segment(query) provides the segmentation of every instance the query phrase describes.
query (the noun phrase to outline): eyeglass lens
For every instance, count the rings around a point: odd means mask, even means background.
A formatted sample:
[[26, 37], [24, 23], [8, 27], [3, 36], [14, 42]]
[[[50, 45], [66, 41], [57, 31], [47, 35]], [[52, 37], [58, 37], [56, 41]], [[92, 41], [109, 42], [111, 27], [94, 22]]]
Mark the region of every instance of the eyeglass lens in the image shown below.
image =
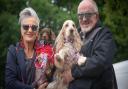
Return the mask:
[[38, 27], [39, 26], [33, 25], [22, 25], [23, 29], [25, 30], [29, 30], [30, 27], [32, 30], [32, 31], [36, 31]]
[[97, 13], [81, 13], [79, 14], [78, 15], [79, 19], [83, 19], [84, 17], [88, 19], [95, 14]]

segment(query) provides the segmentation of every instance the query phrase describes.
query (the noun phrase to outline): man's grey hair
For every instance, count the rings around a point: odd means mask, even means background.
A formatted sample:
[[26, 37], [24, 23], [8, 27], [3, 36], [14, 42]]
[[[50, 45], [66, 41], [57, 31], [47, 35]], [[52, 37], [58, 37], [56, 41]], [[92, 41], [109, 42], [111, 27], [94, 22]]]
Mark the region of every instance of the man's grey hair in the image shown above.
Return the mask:
[[19, 17], [19, 24], [22, 24], [22, 20], [26, 18], [31, 17], [31, 16], [36, 18], [38, 27], [39, 29], [39, 25], [40, 21], [38, 16], [34, 9], [30, 8], [32, 7], [28, 7], [24, 9], [20, 12]]
[[93, 5], [94, 9], [95, 12], [99, 12], [98, 9], [98, 7], [95, 1], [94, 0], [90, 0], [90, 1]]
[[96, 3], [94, 0], [82, 0], [79, 5], [84, 2], [88, 2], [89, 1], [93, 6], [94, 11], [98, 13], [99, 13], [97, 4]]

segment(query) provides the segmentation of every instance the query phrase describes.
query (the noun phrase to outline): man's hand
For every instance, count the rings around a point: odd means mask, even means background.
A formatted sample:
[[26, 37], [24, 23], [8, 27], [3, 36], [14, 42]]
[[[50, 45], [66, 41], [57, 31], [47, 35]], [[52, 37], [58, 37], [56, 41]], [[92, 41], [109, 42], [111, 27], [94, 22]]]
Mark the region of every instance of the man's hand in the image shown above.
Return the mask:
[[63, 75], [63, 79], [65, 80], [63, 80], [65, 84], [68, 84], [73, 80], [75, 79], [73, 78], [71, 73], [71, 69], [68, 70], [64, 71], [62, 77]]
[[81, 55], [80, 54], [78, 61], [77, 62], [79, 66], [83, 65], [86, 61], [87, 58]]

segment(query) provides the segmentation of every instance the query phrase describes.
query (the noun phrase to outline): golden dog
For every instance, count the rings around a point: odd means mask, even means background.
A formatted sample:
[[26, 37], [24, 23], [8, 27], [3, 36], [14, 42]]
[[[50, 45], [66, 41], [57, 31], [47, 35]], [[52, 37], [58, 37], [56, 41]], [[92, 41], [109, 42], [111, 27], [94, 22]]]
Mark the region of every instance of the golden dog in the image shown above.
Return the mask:
[[71, 69], [71, 68], [73, 64], [78, 64], [80, 65], [85, 62], [83, 61], [81, 55], [80, 57], [79, 52], [80, 50], [82, 45], [82, 41], [81, 40], [78, 32], [76, 28], [75, 23], [71, 20], [66, 20], [63, 25], [61, 30], [60, 31], [60, 32], [55, 41], [55, 51], [54, 62], [56, 67], [56, 71], [54, 77], [55, 77], [55, 81], [54, 81], [50, 84], [48, 85], [47, 89], [67, 89], [68, 85], [69, 84], [64, 84], [62, 74], [65, 71]]

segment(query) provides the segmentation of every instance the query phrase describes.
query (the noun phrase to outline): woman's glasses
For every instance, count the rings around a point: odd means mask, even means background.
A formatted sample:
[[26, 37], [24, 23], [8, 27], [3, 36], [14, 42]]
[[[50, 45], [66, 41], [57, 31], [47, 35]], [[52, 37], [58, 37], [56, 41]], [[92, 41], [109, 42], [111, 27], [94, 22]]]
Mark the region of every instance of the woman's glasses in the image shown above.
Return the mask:
[[30, 27], [32, 30], [33, 31], [37, 31], [38, 26], [36, 25], [22, 25], [22, 28], [27, 31], [27, 29], [28, 31]]

